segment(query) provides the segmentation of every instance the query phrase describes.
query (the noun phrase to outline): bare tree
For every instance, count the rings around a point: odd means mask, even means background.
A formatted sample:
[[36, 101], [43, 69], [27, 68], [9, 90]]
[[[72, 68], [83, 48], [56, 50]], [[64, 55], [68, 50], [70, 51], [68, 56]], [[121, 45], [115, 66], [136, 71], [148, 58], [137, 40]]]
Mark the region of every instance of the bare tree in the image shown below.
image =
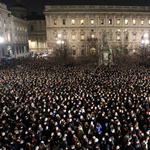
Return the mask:
[[67, 57], [71, 55], [71, 51], [72, 51], [70, 47], [68, 42], [66, 41], [63, 42], [65, 43], [58, 45], [56, 45], [54, 49], [53, 54], [56, 58], [58, 58], [59, 61], [63, 61], [66, 60]]

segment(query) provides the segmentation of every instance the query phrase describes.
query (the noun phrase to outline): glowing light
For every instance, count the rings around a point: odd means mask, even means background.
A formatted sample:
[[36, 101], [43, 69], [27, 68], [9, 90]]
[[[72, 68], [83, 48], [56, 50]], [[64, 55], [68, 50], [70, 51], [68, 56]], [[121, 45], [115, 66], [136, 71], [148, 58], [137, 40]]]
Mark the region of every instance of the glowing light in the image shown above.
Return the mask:
[[2, 37], [0, 37], [0, 43], [3, 43], [4, 42], [4, 38]]
[[61, 34], [58, 34], [58, 38], [62, 37], [61, 36]]
[[144, 34], [144, 37], [147, 38], [148, 36], [148, 34]]

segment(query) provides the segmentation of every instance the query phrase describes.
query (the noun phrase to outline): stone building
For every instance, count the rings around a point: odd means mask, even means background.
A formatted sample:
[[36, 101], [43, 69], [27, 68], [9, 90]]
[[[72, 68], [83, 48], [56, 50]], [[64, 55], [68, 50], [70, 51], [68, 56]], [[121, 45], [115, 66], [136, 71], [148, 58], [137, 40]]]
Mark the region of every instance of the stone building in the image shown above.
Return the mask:
[[46, 25], [45, 16], [43, 15], [37, 15], [37, 13], [35, 12], [31, 12], [33, 13], [29, 14], [28, 9], [21, 4], [21, 0], [16, 0], [16, 2], [14, 6], [10, 7], [11, 13], [12, 11], [13, 16], [20, 18], [25, 18], [28, 23], [28, 36], [29, 50], [30, 52], [43, 53], [47, 53], [46, 35]]
[[29, 50], [28, 47], [28, 38], [27, 25], [27, 21], [17, 18], [11, 15], [11, 12], [7, 10], [7, 6], [4, 4], [0, 3], [0, 59], [9, 57], [12, 58], [16, 58], [22, 56], [28, 55]]
[[28, 34], [29, 38], [28, 43], [29, 41], [29, 46], [30, 52], [45, 53], [47, 53], [46, 35], [46, 25], [45, 16], [43, 15], [37, 15], [34, 11], [32, 14], [26, 17], [26, 18], [28, 22]]
[[139, 45], [143, 44], [149, 46], [150, 34], [150, 7], [142, 6], [113, 6], [91, 5], [46, 5], [44, 13], [46, 20], [46, 28], [47, 38], [48, 52], [53, 53], [58, 46], [58, 43], [61, 43], [61, 47], [65, 42], [69, 43], [69, 51], [71, 51], [70, 55], [75, 56], [87, 56], [91, 53], [99, 53], [99, 52], [103, 45], [102, 40], [103, 42], [103, 33], [105, 29], [107, 33], [107, 38], [110, 51], [113, 51], [113, 55], [118, 55], [122, 53], [125, 54], [131, 54], [136, 52]]
[[11, 12], [13, 16], [24, 19], [29, 13], [28, 9], [21, 4], [21, 0], [16, 0], [16, 1], [15, 5], [11, 6], [10, 9]]

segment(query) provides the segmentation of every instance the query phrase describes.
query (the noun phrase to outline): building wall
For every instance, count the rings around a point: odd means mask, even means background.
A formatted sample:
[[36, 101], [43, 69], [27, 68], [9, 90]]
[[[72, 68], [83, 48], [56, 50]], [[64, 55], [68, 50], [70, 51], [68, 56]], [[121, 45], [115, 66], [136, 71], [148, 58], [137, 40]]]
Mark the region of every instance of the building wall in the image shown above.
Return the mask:
[[[148, 43], [150, 39], [150, 7], [138, 6], [107, 6], [95, 5], [97, 6], [91, 5], [65, 5], [61, 6], [55, 5], [46, 5], [44, 13], [46, 20], [46, 25], [47, 41], [48, 49], [51, 53], [55, 50], [57, 46], [57, 42], [60, 38], [57, 36], [60, 34], [62, 35], [61, 40], [66, 40], [69, 44], [72, 51], [72, 55], [79, 56], [83, 55], [88, 55], [92, 46], [92, 41], [95, 40], [95, 47], [98, 54], [103, 44], [103, 33], [106, 29], [107, 35], [108, 45], [115, 55], [119, 52], [116, 50], [120, 50], [123, 52], [125, 46], [129, 54], [130, 53], [135, 52], [137, 45], [141, 45], [141, 43], [144, 39]], [[84, 50], [84, 53], [81, 52]], [[74, 49], [76, 52], [74, 53]]]
[[44, 20], [28, 20], [28, 30], [29, 42], [29, 46], [30, 52], [45, 53], [47, 53], [46, 35], [46, 21]]
[[8, 57], [15, 58], [22, 56], [27, 56], [29, 53], [28, 43], [28, 39], [27, 24], [28, 24], [26, 20], [23, 20], [15, 17], [11, 15], [11, 12], [7, 10], [7, 8], [5, 4], [0, 3], [0, 25], [1, 23], [0, 32], [0, 36], [5, 39], [4, 40], [1, 44], [0, 42], [0, 59]]

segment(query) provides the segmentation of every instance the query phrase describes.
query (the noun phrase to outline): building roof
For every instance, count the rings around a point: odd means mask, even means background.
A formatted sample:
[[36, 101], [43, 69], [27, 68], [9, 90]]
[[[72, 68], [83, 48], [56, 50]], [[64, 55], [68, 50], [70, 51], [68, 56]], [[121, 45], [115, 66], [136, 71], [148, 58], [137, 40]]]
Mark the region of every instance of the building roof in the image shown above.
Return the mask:
[[26, 8], [26, 7], [20, 4], [16, 4], [10, 7], [19, 7]]
[[45, 20], [45, 15], [39, 15], [35, 12], [32, 12], [31, 15], [26, 16], [26, 20]]

